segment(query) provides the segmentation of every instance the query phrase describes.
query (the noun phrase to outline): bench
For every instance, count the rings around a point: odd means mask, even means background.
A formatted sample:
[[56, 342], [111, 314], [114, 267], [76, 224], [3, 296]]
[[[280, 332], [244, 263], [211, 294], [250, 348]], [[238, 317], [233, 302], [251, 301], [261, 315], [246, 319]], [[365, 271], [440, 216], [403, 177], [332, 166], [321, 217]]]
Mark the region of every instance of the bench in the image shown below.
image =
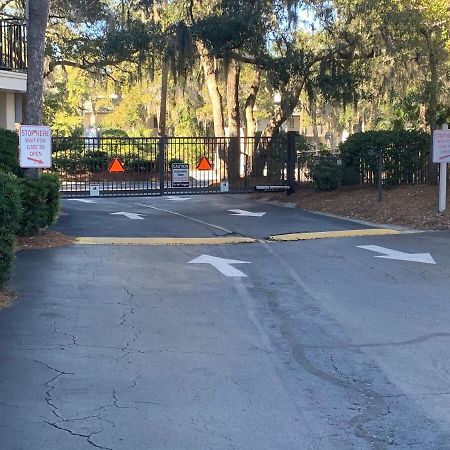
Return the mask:
[[290, 190], [291, 188], [290, 186], [286, 185], [256, 185], [255, 188], [256, 191], [281, 191]]

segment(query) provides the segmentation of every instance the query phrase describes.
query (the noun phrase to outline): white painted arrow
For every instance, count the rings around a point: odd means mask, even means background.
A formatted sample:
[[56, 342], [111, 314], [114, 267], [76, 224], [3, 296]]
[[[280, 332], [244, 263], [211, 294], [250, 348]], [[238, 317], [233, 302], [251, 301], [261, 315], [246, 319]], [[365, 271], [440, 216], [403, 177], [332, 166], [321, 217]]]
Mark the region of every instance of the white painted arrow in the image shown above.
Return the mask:
[[175, 196], [170, 196], [172, 197], [168, 197], [165, 199], [172, 201], [183, 201], [190, 200], [190, 198], [181, 197]]
[[257, 217], [261, 217], [265, 215], [267, 213], [265, 212], [252, 212], [244, 210], [238, 209], [231, 209], [227, 211], [234, 213], [230, 215], [240, 216]]
[[96, 202], [92, 200], [82, 199], [70, 198], [72, 199], [66, 199], [69, 201], [76, 201], [84, 203], [96, 203]]
[[394, 250], [374, 245], [368, 245], [366, 246], [356, 246], [359, 248], [365, 249], [371, 251], [383, 254], [383, 256], [374, 256], [377, 258], [389, 259], [414, 262], [429, 264], [436, 264], [430, 253], [407, 253]]
[[112, 215], [122, 215], [132, 220], [144, 220], [144, 218], [139, 214], [124, 212], [116, 212], [114, 213], [109, 213]]
[[247, 277], [247, 275], [242, 272], [231, 265], [232, 264], [250, 264], [250, 262], [243, 261], [230, 259], [221, 258], [208, 255], [202, 255], [193, 260], [189, 261], [189, 264], [209, 264], [214, 267], [224, 275], [228, 277]]

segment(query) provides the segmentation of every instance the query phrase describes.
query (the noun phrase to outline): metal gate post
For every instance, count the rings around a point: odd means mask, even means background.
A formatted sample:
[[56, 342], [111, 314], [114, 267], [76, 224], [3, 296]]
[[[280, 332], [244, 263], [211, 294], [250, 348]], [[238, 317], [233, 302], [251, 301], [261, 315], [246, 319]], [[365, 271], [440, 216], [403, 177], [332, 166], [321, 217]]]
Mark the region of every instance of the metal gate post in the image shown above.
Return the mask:
[[239, 180], [240, 176], [240, 146], [239, 137], [233, 137], [235, 136], [229, 138], [228, 161], [228, 178], [231, 186]]
[[296, 139], [297, 133], [294, 131], [289, 131], [287, 134], [288, 145], [287, 152], [287, 180], [290, 187], [289, 191], [286, 193], [290, 194], [295, 193], [295, 172], [297, 156], [296, 151]]
[[158, 145], [159, 154], [158, 154], [159, 176], [159, 185], [160, 195], [164, 195], [165, 185], [165, 179], [164, 181], [165, 173], [165, 154], [166, 142], [167, 136], [163, 136], [159, 138]]

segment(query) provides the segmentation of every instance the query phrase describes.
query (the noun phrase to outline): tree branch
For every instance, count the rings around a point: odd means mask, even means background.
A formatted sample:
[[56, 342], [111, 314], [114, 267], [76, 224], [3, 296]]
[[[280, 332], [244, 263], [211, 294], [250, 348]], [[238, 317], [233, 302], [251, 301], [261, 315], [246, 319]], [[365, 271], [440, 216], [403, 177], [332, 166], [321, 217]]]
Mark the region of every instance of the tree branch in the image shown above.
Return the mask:
[[7, 6], [13, 2], [13, 0], [6, 0], [1, 3], [0, 4], [0, 13], [3, 14], [2, 11]]
[[114, 65], [122, 61], [106, 61], [104, 60], [100, 61], [86, 62], [82, 63], [68, 60], [59, 60], [55, 61], [51, 61], [49, 65], [49, 69], [44, 74], [44, 78], [48, 77], [52, 73], [56, 67], [61, 66], [66, 66], [73, 67], [88, 71], [94, 68], [101, 68], [110, 65]]

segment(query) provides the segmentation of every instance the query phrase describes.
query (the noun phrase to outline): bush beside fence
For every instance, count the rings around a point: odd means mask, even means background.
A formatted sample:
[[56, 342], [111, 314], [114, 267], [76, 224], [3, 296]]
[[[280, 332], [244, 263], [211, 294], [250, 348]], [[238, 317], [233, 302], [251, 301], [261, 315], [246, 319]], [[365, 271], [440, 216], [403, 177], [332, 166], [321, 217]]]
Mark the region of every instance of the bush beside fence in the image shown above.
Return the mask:
[[339, 146], [340, 154], [345, 168], [359, 174], [359, 183], [363, 184], [375, 182], [378, 169], [379, 154], [382, 153], [383, 159], [383, 184], [390, 186], [401, 184], [426, 183], [427, 165], [428, 156], [430, 149], [430, 135], [421, 131], [409, 130], [400, 130], [398, 131], [372, 131], [353, 134]]
[[333, 190], [338, 189], [336, 188], [342, 184], [342, 167], [338, 165], [336, 156], [330, 154], [329, 152], [321, 151], [316, 157], [312, 158], [307, 161], [308, 177], [311, 179], [313, 188], [318, 191]]
[[[403, 184], [426, 183], [428, 157], [430, 149], [430, 134], [413, 130], [401, 130], [399, 131], [372, 131], [353, 134], [345, 142], [341, 143], [337, 152], [332, 152], [328, 150], [314, 151], [307, 150], [297, 152], [297, 177], [299, 181], [310, 181], [316, 190], [326, 190], [335, 189], [338, 185], [375, 184], [377, 180], [378, 167], [381, 153], [383, 164], [382, 170], [383, 184], [387, 186], [393, 186]], [[300, 176], [307, 177], [302, 180]], [[340, 159], [341, 165], [337, 164]]]

